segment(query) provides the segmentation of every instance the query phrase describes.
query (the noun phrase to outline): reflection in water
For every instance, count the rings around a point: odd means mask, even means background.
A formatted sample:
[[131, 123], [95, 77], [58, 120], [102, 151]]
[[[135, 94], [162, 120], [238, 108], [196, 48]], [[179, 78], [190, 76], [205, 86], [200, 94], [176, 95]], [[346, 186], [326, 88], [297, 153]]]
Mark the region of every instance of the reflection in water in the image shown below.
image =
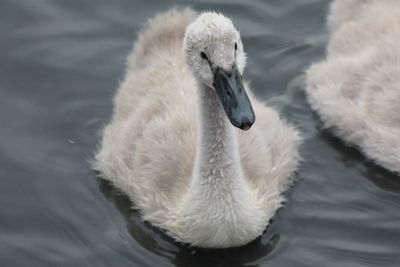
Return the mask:
[[123, 215], [127, 222], [127, 226], [132, 237], [142, 246], [153, 253], [168, 259], [177, 266], [185, 267], [190, 266], [196, 267], [211, 266], [259, 266], [252, 263], [268, 255], [279, 241], [279, 235], [274, 234], [270, 237], [262, 236], [253, 241], [245, 246], [236, 248], [222, 249], [207, 249], [194, 247], [184, 244], [178, 243], [158, 229], [146, 222], [143, 222], [138, 211], [131, 208], [132, 204], [129, 198], [107, 181], [99, 178], [98, 181], [101, 192], [108, 198]]
[[400, 181], [399, 176], [377, 165], [371, 160], [365, 157], [359, 150], [352, 146], [348, 145], [342, 140], [335, 136], [327, 129], [323, 129], [321, 123], [318, 124], [319, 132], [319, 137], [337, 151], [337, 154], [340, 160], [349, 168], [359, 168], [360, 172], [377, 186], [384, 190], [394, 192], [400, 192]]
[[365, 170], [363, 170], [364, 175], [376, 185], [385, 190], [393, 192], [400, 193], [400, 180], [398, 175], [396, 175], [381, 167], [370, 163], [371, 164], [366, 164], [366, 166]]

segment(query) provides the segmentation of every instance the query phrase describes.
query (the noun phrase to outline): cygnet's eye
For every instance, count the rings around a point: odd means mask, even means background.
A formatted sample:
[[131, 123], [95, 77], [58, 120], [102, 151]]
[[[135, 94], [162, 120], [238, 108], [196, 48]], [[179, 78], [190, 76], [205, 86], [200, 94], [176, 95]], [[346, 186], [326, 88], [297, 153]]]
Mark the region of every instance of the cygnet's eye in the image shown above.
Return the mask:
[[208, 59], [207, 55], [203, 52], [200, 53], [201, 58], [202, 58], [206, 60], [208, 60]]
[[235, 41], [235, 52], [237, 49], [237, 43]]

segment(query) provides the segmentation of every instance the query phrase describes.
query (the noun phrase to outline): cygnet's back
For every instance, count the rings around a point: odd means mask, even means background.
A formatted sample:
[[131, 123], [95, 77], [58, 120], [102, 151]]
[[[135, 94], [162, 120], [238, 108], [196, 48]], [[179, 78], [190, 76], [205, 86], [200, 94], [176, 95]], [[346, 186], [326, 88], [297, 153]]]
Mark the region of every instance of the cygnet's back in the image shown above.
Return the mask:
[[336, 0], [332, 4], [328, 22], [330, 34], [326, 60], [311, 67], [307, 73], [307, 92], [309, 100], [314, 109], [318, 112], [327, 128], [332, 128], [337, 135], [349, 142], [358, 146], [366, 155], [385, 167], [396, 172], [400, 172], [400, 144], [396, 141], [400, 133], [400, 114], [398, 110], [400, 102], [400, 1], [392, 0], [369, 1], [365, 0], [348, 0], [344, 1]]
[[[181, 196], [186, 190], [193, 165], [194, 159], [196, 138], [195, 133], [195, 118], [196, 97], [194, 80], [186, 66], [183, 55], [182, 42], [186, 27], [195, 17], [195, 13], [191, 9], [178, 10], [174, 9], [149, 21], [143, 30], [134, 46], [132, 54], [128, 57], [125, 80], [121, 84], [114, 101], [114, 112], [111, 124], [106, 127], [103, 134], [102, 148], [97, 156], [98, 167], [107, 179], [111, 179], [114, 183], [125, 191], [134, 199], [151, 198], [160, 196], [160, 200], [151, 203], [165, 206], [172, 205], [174, 200], [173, 196]], [[170, 177], [175, 177], [178, 181], [171, 182]], [[148, 208], [157, 210], [161, 207], [153, 206]]]

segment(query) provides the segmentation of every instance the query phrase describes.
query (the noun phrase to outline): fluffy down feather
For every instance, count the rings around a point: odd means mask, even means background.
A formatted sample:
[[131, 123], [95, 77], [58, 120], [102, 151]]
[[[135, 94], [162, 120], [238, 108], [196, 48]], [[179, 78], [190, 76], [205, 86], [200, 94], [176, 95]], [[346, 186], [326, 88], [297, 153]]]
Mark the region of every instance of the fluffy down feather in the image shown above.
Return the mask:
[[400, 1], [394, 0], [336, 0], [332, 4], [328, 22], [331, 36], [327, 50], [327, 58], [322, 62], [313, 65], [307, 72], [307, 85], [306, 90], [309, 101], [313, 108], [320, 116], [325, 126], [346, 141], [357, 146], [367, 156], [384, 167], [395, 172], [400, 173], [400, 143], [398, 139], [400, 135], [400, 19]]

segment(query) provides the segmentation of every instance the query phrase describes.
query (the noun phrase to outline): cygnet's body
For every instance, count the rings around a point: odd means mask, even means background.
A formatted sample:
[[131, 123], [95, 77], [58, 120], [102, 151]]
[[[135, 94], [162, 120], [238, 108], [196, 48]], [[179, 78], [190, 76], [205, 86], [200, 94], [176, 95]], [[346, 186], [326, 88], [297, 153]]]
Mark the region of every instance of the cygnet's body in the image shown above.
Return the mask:
[[400, 172], [400, 114], [399, 110], [400, 104], [400, 0], [337, 0], [332, 3], [329, 19], [329, 30], [331, 35], [328, 47], [326, 60], [311, 67], [307, 73], [307, 92], [309, 101], [314, 109], [318, 112], [325, 126], [332, 129], [340, 137], [346, 141], [359, 147], [365, 155], [386, 168], [395, 172]]
[[[243, 245], [260, 236], [271, 218], [284, 200], [282, 193], [290, 185], [292, 173], [298, 165], [297, 147], [299, 140], [297, 132], [282, 121], [274, 110], [266, 107], [253, 97], [248, 97], [240, 77], [246, 61], [240, 37], [230, 20], [223, 16], [212, 12], [204, 13], [196, 20], [196, 14], [189, 9], [170, 11], [151, 20], [140, 35], [128, 60], [126, 75], [115, 99], [115, 109], [111, 123], [105, 128], [101, 148], [96, 158], [96, 168], [101, 171], [103, 177], [111, 181], [132, 199], [136, 208], [140, 210], [144, 219], [163, 229], [176, 240], [202, 247], [229, 247]], [[242, 131], [233, 126], [247, 130], [254, 121], [254, 112], [258, 120], [249, 131]]]

